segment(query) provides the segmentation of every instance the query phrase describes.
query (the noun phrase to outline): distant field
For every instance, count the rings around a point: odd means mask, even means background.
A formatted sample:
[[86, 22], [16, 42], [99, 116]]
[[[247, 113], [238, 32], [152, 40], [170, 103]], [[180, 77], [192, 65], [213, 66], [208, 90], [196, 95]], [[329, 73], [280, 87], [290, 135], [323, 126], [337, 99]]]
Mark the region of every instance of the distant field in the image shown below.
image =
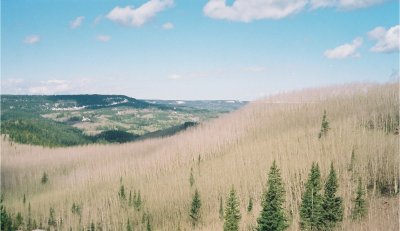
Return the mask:
[[[2, 134], [9, 134], [12, 140], [23, 143], [51, 146], [66, 146], [84, 144], [95, 142], [108, 142], [101, 138], [103, 133], [109, 131], [118, 131], [124, 135], [130, 135], [134, 137], [165, 130], [173, 131], [169, 128], [178, 128], [186, 122], [199, 123], [209, 119], [214, 118], [237, 109], [246, 104], [246, 102], [234, 101], [185, 101], [141, 100], [119, 95], [66, 95], [44, 96], [25, 96], [3, 95], [1, 99], [1, 108]], [[51, 137], [58, 137], [62, 136], [67, 138], [61, 142], [52, 139], [40, 140], [44, 133]], [[167, 132], [158, 133], [168, 135]]]
[[[260, 213], [262, 196], [266, 186], [268, 170], [274, 159], [281, 170], [285, 191], [285, 212], [288, 216], [289, 230], [299, 230], [299, 208], [312, 162], [317, 162], [321, 170], [322, 183], [325, 183], [331, 163], [335, 166], [339, 184], [337, 195], [343, 198], [344, 219], [335, 230], [399, 230], [399, 98], [398, 83], [381, 85], [360, 84], [311, 89], [278, 95], [252, 102], [236, 111], [202, 123], [174, 136], [121, 144], [94, 144], [83, 146], [52, 148], [16, 144], [3, 137], [1, 148], [1, 190], [4, 196], [4, 206], [15, 217], [19, 212], [25, 224], [29, 219], [42, 227], [52, 230], [90, 230], [92, 226], [97, 230], [127, 230], [128, 223], [136, 230], [147, 230], [148, 223], [153, 230], [222, 230], [223, 222], [219, 214], [220, 200], [226, 201], [229, 190], [233, 185], [237, 191], [241, 216], [240, 230], [254, 230]], [[367, 216], [358, 222], [351, 219], [358, 178], [361, 178], [368, 206]], [[193, 228], [189, 214], [192, 198], [197, 188], [202, 204], [200, 210], [201, 218], [197, 226]], [[323, 112], [326, 111], [330, 129], [323, 137], [318, 138]], [[129, 202], [131, 198], [137, 198], [140, 192], [141, 206]], [[247, 210], [250, 197], [255, 206], [251, 211]], [[121, 187], [125, 196], [121, 197]], [[47, 180], [42, 183], [44, 174]]]

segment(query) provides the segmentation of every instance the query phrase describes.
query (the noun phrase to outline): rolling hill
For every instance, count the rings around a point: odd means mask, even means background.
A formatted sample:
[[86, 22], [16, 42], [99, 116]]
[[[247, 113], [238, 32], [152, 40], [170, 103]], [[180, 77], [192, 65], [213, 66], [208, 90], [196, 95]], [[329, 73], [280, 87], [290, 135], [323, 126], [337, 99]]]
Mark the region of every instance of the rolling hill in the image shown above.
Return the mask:
[[[338, 194], [343, 200], [344, 218], [336, 230], [399, 230], [399, 200], [399, 100], [398, 83], [386, 84], [358, 84], [308, 89], [273, 96], [253, 102], [233, 112], [205, 122], [170, 137], [142, 140], [137, 142], [120, 144], [96, 144], [63, 148], [49, 148], [11, 143], [5, 136], [2, 140], [1, 185], [6, 210], [15, 216], [20, 213], [25, 223], [30, 219], [45, 228], [64, 230], [87, 230], [94, 226], [98, 230], [126, 230], [128, 222], [135, 230], [146, 230], [148, 223], [153, 230], [222, 230], [223, 222], [219, 217], [220, 200], [226, 201], [230, 188], [234, 186], [237, 192], [241, 217], [239, 230], [254, 230], [261, 207], [261, 198], [266, 187], [268, 171], [274, 160], [281, 171], [285, 192], [284, 208], [288, 218], [289, 230], [299, 230], [299, 209], [307, 178], [313, 161], [318, 163], [321, 171], [322, 183], [325, 183], [331, 164], [335, 167], [339, 183]], [[351, 216], [359, 177], [362, 182], [368, 204], [368, 215], [360, 221], [352, 221]], [[192, 226], [189, 214], [192, 198], [197, 188], [201, 199], [200, 220], [196, 227]], [[330, 127], [324, 136], [318, 138], [324, 110]], [[253, 209], [247, 212], [250, 197], [254, 203]], [[189, 182], [192, 174], [193, 185]]]

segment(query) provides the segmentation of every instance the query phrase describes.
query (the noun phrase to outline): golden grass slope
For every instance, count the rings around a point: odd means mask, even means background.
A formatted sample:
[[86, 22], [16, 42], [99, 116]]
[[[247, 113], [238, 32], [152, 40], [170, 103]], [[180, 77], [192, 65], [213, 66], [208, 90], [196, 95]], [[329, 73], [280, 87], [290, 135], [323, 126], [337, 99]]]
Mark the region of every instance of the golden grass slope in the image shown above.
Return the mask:
[[[345, 220], [339, 230], [399, 230], [399, 195], [399, 136], [382, 128], [385, 122], [398, 120], [399, 104], [398, 82], [384, 85], [358, 84], [304, 90], [282, 94], [256, 101], [239, 110], [172, 137], [115, 145], [95, 145], [54, 149], [14, 144], [3, 138], [1, 146], [1, 188], [7, 210], [16, 213], [20, 211], [26, 220], [28, 213], [28, 203], [32, 204], [32, 218], [46, 226], [50, 207], [54, 208], [59, 230], [80, 230], [88, 228], [92, 222], [103, 230], [125, 230], [128, 218], [136, 230], [145, 230], [146, 224], [142, 222], [149, 217], [153, 230], [193, 230], [189, 218], [190, 201], [196, 187], [199, 191], [202, 202], [201, 223], [195, 230], [222, 230], [223, 221], [219, 220], [219, 196], [225, 199], [231, 186], [235, 185], [240, 201], [242, 219], [240, 223], [242, 230], [253, 230], [259, 213], [261, 194], [265, 188], [268, 170], [274, 159], [281, 170], [286, 190], [286, 207], [290, 220], [289, 230], [299, 230], [299, 207], [304, 186], [312, 161], [318, 162], [324, 179], [328, 173], [330, 162], [334, 163], [339, 179], [339, 195], [343, 197], [345, 208]], [[363, 221], [354, 223], [349, 219], [358, 176], [368, 188], [369, 214]], [[121, 181], [127, 193], [140, 190], [144, 202], [140, 212], [131, 207], [117, 197]], [[322, 113], [326, 110], [331, 129], [326, 137], [318, 139]], [[70, 211], [73, 203], [82, 205], [82, 218]], [[252, 213], [245, 212], [249, 197], [253, 197], [254, 207]], [[353, 149], [355, 153], [355, 163], [352, 171], [348, 170]], [[49, 175], [49, 182], [44, 185], [40, 183], [43, 172]], [[190, 188], [189, 177], [193, 167], [195, 182]], [[27, 203], [23, 204], [22, 199], [25, 193]], [[381, 192], [392, 194], [389, 196], [381, 195]]]

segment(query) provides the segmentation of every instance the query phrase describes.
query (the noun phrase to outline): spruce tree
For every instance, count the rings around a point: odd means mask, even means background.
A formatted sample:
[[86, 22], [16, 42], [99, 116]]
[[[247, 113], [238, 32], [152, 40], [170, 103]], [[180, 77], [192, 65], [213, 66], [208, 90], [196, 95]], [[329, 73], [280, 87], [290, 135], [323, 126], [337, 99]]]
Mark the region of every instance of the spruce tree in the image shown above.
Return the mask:
[[151, 231], [152, 230], [150, 220], [150, 216], [148, 216], [146, 227], [146, 231]]
[[268, 176], [267, 189], [268, 190], [264, 192], [261, 204], [262, 208], [260, 216], [257, 220], [258, 225], [257, 230], [260, 231], [279, 231], [284, 230], [288, 227], [287, 220], [284, 210], [283, 205], [285, 201], [285, 192], [283, 183], [281, 178], [280, 171], [277, 166], [275, 160], [271, 167]]
[[253, 208], [253, 200], [251, 196], [249, 199], [249, 200], [247, 208], [247, 212], [251, 212]]
[[343, 212], [344, 208], [343, 205], [342, 198], [336, 196], [338, 185], [336, 173], [332, 162], [331, 166], [327, 181], [325, 185], [325, 189], [323, 201], [323, 205], [322, 206], [324, 211], [323, 220], [326, 230], [333, 230], [337, 223], [343, 220]]
[[11, 215], [7, 213], [6, 209], [3, 204], [3, 194], [1, 194], [0, 197], [0, 204], [1, 220], [0, 227], [1, 225], [1, 230], [3, 230], [7, 231], [12, 230], [12, 219]]
[[57, 224], [55, 217], [55, 210], [52, 208], [50, 208], [49, 213], [48, 225], [51, 226], [55, 227]]
[[326, 135], [327, 131], [328, 133], [329, 127], [329, 123], [327, 119], [326, 110], [324, 110], [324, 113], [322, 119], [321, 125], [321, 129], [319, 133], [318, 138], [322, 138], [323, 135]]
[[197, 189], [196, 189], [192, 200], [190, 212], [190, 217], [192, 221], [192, 225], [195, 227], [198, 223], [200, 219], [201, 215], [200, 208], [201, 210], [201, 202], [199, 193]]
[[356, 197], [354, 200], [354, 207], [352, 211], [352, 219], [355, 220], [359, 220], [364, 217], [367, 213], [367, 204], [365, 198], [365, 191], [362, 185], [362, 183], [361, 176], [358, 181], [358, 184], [356, 193]]
[[118, 192], [118, 197], [119, 195], [120, 199], [125, 200], [126, 196], [125, 193], [125, 189], [123, 183], [122, 185], [121, 183], [120, 188]]
[[236, 192], [233, 186], [232, 187], [230, 191], [229, 196], [226, 202], [225, 214], [224, 219], [225, 217], [224, 227], [224, 231], [238, 231], [239, 229], [239, 224], [241, 217], [240, 212], [238, 199], [236, 195]]
[[133, 230], [129, 219], [128, 217], [126, 230], [128, 231], [132, 231]]
[[189, 181], [191, 188], [193, 186], [195, 181], [193, 173], [193, 168], [191, 168], [190, 173]]
[[224, 217], [223, 201], [222, 197], [220, 197], [219, 202], [220, 202], [219, 209], [219, 215], [220, 219], [223, 219]]
[[20, 228], [24, 225], [23, 218], [20, 212], [18, 212], [15, 219], [14, 226], [15, 230], [20, 230]]
[[303, 230], [319, 230], [323, 229], [323, 221], [322, 223], [323, 211], [322, 204], [323, 200], [320, 193], [321, 187], [321, 179], [320, 172], [318, 164], [313, 163], [309, 177], [305, 187], [306, 187], [305, 191], [302, 197], [302, 201], [300, 209], [300, 228]]
[[41, 181], [42, 184], [46, 184], [48, 181], [48, 176], [46, 172], [44, 172], [42, 176]]

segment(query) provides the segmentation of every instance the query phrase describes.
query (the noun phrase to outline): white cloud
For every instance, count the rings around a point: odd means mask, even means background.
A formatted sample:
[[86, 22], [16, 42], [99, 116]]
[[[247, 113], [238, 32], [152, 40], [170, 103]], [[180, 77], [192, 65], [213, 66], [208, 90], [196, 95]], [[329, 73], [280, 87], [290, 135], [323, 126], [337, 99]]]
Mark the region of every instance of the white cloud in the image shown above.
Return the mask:
[[158, 13], [173, 5], [173, 0], [151, 0], [136, 8], [132, 6], [120, 7], [118, 6], [109, 12], [106, 17], [110, 20], [115, 22], [126, 26], [139, 27], [141, 26], [154, 17]]
[[261, 66], [248, 66], [250, 67], [246, 67], [244, 70], [248, 72], [261, 72], [265, 71], [265, 67]]
[[168, 76], [168, 79], [173, 80], [177, 80], [182, 78], [182, 76], [178, 74], [172, 74]]
[[95, 38], [99, 41], [104, 42], [108, 42], [111, 38], [111, 36], [107, 35], [99, 35]]
[[397, 25], [392, 27], [387, 30], [383, 27], [377, 27], [368, 33], [369, 38], [370, 38], [377, 41], [376, 44], [369, 50], [376, 52], [383, 52], [387, 53], [394, 52], [399, 52], [400, 50], [400, 25]]
[[56, 79], [50, 79], [52, 80], [40, 81], [40, 85], [32, 86], [28, 88], [28, 92], [31, 94], [45, 94], [43, 95], [53, 94], [64, 93], [69, 91], [72, 89], [69, 81]]
[[82, 24], [85, 17], [84, 16], [80, 16], [74, 19], [74, 20], [70, 22], [70, 27], [71, 29], [75, 29], [81, 26], [81, 24]]
[[40, 36], [36, 35], [30, 35], [26, 37], [25, 38], [23, 41], [25, 44], [29, 44], [32, 45], [38, 43], [40, 40]]
[[386, 0], [311, 0], [310, 3], [312, 9], [329, 7], [333, 7], [346, 10], [369, 7], [370, 6], [384, 2]]
[[174, 25], [172, 23], [168, 22], [166, 24], [165, 22], [162, 26], [163, 29], [168, 30], [175, 28], [174, 27]]
[[295, 13], [301, 11], [307, 3], [308, 0], [235, 0], [231, 6], [227, 6], [226, 0], [209, 0], [207, 4], [204, 6], [203, 11], [206, 16], [217, 19], [222, 19], [234, 21], [249, 22], [259, 19], [280, 19]]
[[333, 49], [326, 50], [324, 53], [325, 57], [332, 59], [341, 59], [349, 57], [358, 57], [360, 56], [358, 52], [357, 54], [357, 49], [362, 45], [363, 41], [363, 40], [360, 36], [352, 41], [352, 43], [344, 44], [337, 47]]
[[103, 17], [104, 16], [100, 15], [96, 17], [94, 21], [94, 25], [96, 25], [100, 23]]

